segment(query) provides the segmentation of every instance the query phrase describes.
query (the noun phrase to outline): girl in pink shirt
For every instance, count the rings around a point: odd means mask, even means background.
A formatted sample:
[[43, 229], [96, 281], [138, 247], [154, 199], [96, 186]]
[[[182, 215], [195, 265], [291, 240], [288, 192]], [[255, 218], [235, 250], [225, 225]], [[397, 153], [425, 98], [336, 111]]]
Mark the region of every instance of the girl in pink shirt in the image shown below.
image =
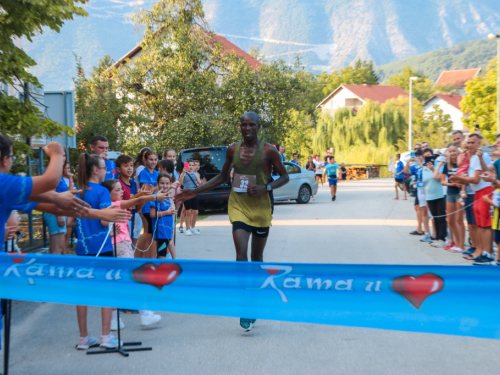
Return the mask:
[[[151, 190], [146, 186], [134, 197], [128, 200], [123, 200], [123, 189], [121, 183], [115, 179], [103, 181], [101, 185], [109, 190], [113, 205], [118, 205], [123, 209], [128, 209], [137, 206], [137, 212], [141, 209], [144, 203], [156, 200], [163, 202], [169, 194], [160, 192], [155, 195], [151, 195]], [[130, 228], [127, 221], [126, 223], [115, 223], [116, 229], [116, 237], [112, 234], [112, 242], [114, 245], [116, 239], [116, 249], [117, 257], [122, 258], [134, 258], [134, 253], [132, 245], [132, 241], [130, 235]], [[146, 326], [157, 322], [161, 320], [161, 316], [154, 313], [148, 310], [139, 310], [141, 326]], [[111, 330], [117, 330], [119, 323], [122, 330], [125, 326], [122, 320], [118, 323], [117, 314], [116, 310], [112, 311]]]

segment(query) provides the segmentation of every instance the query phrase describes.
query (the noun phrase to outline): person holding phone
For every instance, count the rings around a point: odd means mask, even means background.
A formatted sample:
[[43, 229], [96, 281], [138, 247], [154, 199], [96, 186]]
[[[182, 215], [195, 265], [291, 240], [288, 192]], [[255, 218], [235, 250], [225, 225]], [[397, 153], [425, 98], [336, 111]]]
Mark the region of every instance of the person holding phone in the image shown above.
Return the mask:
[[[429, 223], [428, 210], [425, 195], [425, 189], [422, 180], [423, 161], [422, 150], [420, 149], [416, 149], [414, 157], [413, 155], [405, 166], [404, 172], [405, 174], [415, 176], [417, 191], [414, 206], [417, 218], [417, 229], [409, 233], [412, 235], [424, 236], [419, 240], [422, 242], [426, 242], [431, 243], [432, 241], [429, 229]], [[423, 225], [424, 230], [421, 229]]]
[[442, 185], [447, 188], [446, 199], [446, 208], [448, 223], [450, 231], [451, 240], [449, 245], [444, 247], [445, 250], [453, 252], [463, 253], [464, 251], [465, 232], [464, 221], [464, 210], [462, 210], [462, 206], [459, 202], [460, 198], [460, 193], [462, 185], [448, 181], [455, 174], [458, 168], [458, 162], [459, 150], [454, 144], [450, 144], [447, 151], [448, 153], [447, 160], [439, 162], [439, 168], [436, 168], [434, 172], [434, 179], [440, 181]]
[[424, 164], [422, 172], [422, 181], [424, 185], [427, 205], [433, 217], [433, 221], [436, 234], [436, 240], [432, 241], [431, 246], [441, 248], [445, 246], [445, 244], [447, 233], [446, 208], [446, 204], [442, 186], [440, 182], [434, 179], [434, 174], [435, 168], [443, 169], [436, 162], [437, 157], [433, 153], [432, 149], [428, 148], [423, 150]]

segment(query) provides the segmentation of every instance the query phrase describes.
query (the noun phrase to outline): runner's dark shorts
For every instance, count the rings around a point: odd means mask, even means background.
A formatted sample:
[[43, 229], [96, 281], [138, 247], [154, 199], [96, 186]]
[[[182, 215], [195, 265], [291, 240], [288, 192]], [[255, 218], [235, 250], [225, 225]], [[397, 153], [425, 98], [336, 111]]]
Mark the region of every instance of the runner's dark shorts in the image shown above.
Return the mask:
[[267, 238], [269, 234], [270, 227], [254, 227], [242, 222], [238, 221], [232, 223], [233, 226], [232, 231], [234, 232], [235, 230], [242, 229], [256, 236], [256, 237]]
[[414, 205], [417, 206], [419, 205], [418, 194], [416, 194], [415, 197], [415, 201]]
[[193, 198], [184, 202], [184, 206], [185, 210], [199, 210], [198, 197], [195, 197]]
[[473, 205], [474, 199], [475, 194], [468, 194], [467, 198], [464, 198], [464, 203], [466, 207], [465, 210], [467, 223], [470, 225], [474, 225], [476, 224], [475, 217], [473, 209]]
[[404, 181], [404, 179], [401, 179], [395, 178], [395, 181], [398, 183], [403, 183]]

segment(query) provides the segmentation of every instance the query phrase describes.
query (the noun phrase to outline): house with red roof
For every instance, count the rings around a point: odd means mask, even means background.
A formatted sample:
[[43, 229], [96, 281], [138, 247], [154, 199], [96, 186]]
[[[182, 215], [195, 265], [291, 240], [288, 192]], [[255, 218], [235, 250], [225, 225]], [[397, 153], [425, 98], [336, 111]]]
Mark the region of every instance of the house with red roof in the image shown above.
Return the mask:
[[452, 130], [464, 130], [464, 125], [462, 119], [465, 117], [460, 108], [459, 104], [462, 99], [462, 95], [436, 94], [430, 98], [424, 103], [423, 110], [424, 113], [428, 113], [434, 111], [434, 105], [436, 105], [442, 110], [444, 114], [448, 114], [453, 122]]
[[368, 100], [382, 104], [389, 100], [402, 96], [409, 96], [404, 90], [397, 86], [371, 85], [367, 84], [361, 85], [345, 85], [343, 84], [331, 93], [320, 103], [316, 107], [316, 108], [332, 115], [340, 108], [355, 108], [363, 106], [366, 102]]
[[473, 69], [467, 69], [455, 70], [443, 71], [436, 81], [436, 85], [441, 86], [453, 86], [459, 95], [465, 95], [465, 86], [466, 82], [474, 78], [481, 72], [481, 68], [475, 68]]
[[[232, 53], [238, 57], [242, 58], [249, 64], [251, 68], [255, 70], [259, 68], [263, 64], [249, 54], [232, 43], [224, 37], [216, 34], [212, 35], [214, 42], [221, 44], [223, 49], [229, 53]], [[121, 58], [113, 64], [113, 68], [121, 66], [134, 59], [141, 54], [143, 49], [141, 43], [135, 47], [128, 52]]]

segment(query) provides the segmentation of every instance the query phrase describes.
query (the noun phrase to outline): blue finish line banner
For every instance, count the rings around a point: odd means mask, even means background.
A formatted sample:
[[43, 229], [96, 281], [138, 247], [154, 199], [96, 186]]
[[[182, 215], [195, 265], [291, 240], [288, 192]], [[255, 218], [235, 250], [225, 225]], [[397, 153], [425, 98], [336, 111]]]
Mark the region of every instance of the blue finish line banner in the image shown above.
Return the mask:
[[500, 267], [425, 266], [255, 263], [239, 262], [143, 260], [43, 255], [16, 255], [0, 254], [0, 298], [45, 302], [166, 311], [172, 312], [239, 317], [422, 332], [500, 339]]

